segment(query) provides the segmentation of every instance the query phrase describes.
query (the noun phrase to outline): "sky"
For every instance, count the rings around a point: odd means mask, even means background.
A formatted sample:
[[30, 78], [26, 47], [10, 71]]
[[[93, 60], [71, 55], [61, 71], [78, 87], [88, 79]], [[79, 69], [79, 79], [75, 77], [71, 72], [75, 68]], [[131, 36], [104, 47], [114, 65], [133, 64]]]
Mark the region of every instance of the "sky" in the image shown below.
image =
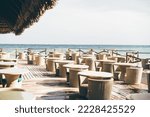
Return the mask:
[[120, 45], [118, 44], [129, 45], [127, 44], [134, 45], [132, 44], [138, 45], [143, 44], [150, 45], [150, 0], [59, 0], [56, 5], [53, 9], [47, 11], [40, 19], [38, 23], [34, 23], [31, 27], [26, 29], [21, 35], [17, 36], [13, 33], [7, 34], [0, 34], [0, 44], [115, 44]]

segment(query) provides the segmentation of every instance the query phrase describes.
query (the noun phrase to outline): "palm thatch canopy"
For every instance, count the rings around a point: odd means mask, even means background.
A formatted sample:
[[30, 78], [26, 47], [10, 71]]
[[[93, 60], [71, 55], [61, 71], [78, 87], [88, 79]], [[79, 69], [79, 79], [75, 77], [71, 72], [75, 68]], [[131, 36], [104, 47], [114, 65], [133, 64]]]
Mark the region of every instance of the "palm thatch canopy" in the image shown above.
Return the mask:
[[37, 22], [42, 14], [47, 10], [53, 8], [57, 0], [0, 0], [0, 33], [8, 33], [12, 32], [16, 34], [17, 35], [21, 34], [24, 30], [26, 28], [27, 28], [35, 22]]

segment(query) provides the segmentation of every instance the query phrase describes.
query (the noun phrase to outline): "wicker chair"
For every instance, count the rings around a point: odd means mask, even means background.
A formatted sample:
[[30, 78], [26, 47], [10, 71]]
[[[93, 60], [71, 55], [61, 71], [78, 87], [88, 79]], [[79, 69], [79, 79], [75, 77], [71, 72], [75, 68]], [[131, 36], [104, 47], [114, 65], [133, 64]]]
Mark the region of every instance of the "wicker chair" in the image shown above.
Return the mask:
[[36, 65], [45, 65], [45, 61], [44, 57], [43, 57], [40, 55], [39, 55], [35, 57]]
[[78, 72], [82, 71], [82, 69], [78, 69], [70, 68], [69, 79], [71, 88], [72, 87], [79, 87], [78, 74]]
[[103, 63], [102, 71], [107, 72], [113, 73], [113, 65], [109, 63]]
[[112, 77], [111, 79], [98, 79], [88, 78], [88, 99], [91, 100], [109, 100], [111, 98], [111, 94], [113, 82], [113, 81]]
[[25, 60], [26, 56], [26, 53], [20, 52], [19, 54], [19, 58], [17, 59]]
[[79, 62], [78, 57], [79, 59], [79, 52], [75, 52], [73, 53], [72, 54], [72, 60], [76, 61], [74, 62], [78, 64]]
[[87, 97], [88, 87], [88, 82], [87, 77], [82, 76], [78, 75], [79, 91], [79, 95], [83, 97]]
[[130, 67], [126, 69], [126, 72], [127, 76], [125, 78], [125, 82], [131, 84], [140, 84], [141, 82], [142, 75], [143, 69], [142, 67]]
[[55, 64], [54, 60], [59, 60], [61, 58], [53, 57], [55, 58], [51, 58], [47, 59], [47, 67], [48, 71], [52, 72], [56, 72]]
[[85, 61], [85, 65], [88, 65], [89, 66], [89, 70], [91, 70], [95, 71], [95, 65], [94, 60], [96, 59], [92, 58], [86, 58]]

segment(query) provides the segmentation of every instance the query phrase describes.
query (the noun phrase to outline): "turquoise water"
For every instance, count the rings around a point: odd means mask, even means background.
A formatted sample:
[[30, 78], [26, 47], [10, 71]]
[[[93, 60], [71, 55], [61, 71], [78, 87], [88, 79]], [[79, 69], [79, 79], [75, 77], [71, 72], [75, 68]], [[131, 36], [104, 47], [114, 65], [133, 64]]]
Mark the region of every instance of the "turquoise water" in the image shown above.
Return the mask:
[[123, 52], [123, 50], [133, 50], [141, 52], [146, 52], [148, 53], [149, 51], [149, 54], [140, 54], [141, 57], [145, 57], [150, 58], [150, 45], [68, 45], [62, 44], [64, 45], [60, 45], [52, 44], [54, 45], [48, 44], [37, 44], [39, 45], [33, 44], [0, 44], [0, 48], [3, 48], [4, 51], [11, 52], [11, 53], [15, 52], [15, 49], [18, 49], [19, 51], [23, 51], [27, 49], [28, 48], [30, 48], [36, 51], [41, 51], [45, 49], [47, 49], [49, 51], [54, 51], [54, 49], [58, 51], [64, 52], [69, 48], [73, 50], [76, 50], [81, 49], [85, 51], [87, 51], [92, 48], [93, 49], [98, 52], [104, 49], [113, 49], [120, 50], [120, 52]]

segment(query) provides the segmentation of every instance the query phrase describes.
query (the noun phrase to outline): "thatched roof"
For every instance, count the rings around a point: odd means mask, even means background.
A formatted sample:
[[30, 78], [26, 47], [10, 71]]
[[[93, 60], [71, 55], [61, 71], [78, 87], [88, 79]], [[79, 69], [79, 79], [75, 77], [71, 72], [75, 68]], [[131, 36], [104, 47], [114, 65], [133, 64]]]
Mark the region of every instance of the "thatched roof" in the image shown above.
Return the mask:
[[37, 22], [42, 14], [47, 10], [53, 8], [57, 0], [0, 0], [0, 33], [8, 33], [12, 32], [16, 34], [17, 35], [21, 34], [24, 30], [26, 28], [27, 28], [35, 22]]

